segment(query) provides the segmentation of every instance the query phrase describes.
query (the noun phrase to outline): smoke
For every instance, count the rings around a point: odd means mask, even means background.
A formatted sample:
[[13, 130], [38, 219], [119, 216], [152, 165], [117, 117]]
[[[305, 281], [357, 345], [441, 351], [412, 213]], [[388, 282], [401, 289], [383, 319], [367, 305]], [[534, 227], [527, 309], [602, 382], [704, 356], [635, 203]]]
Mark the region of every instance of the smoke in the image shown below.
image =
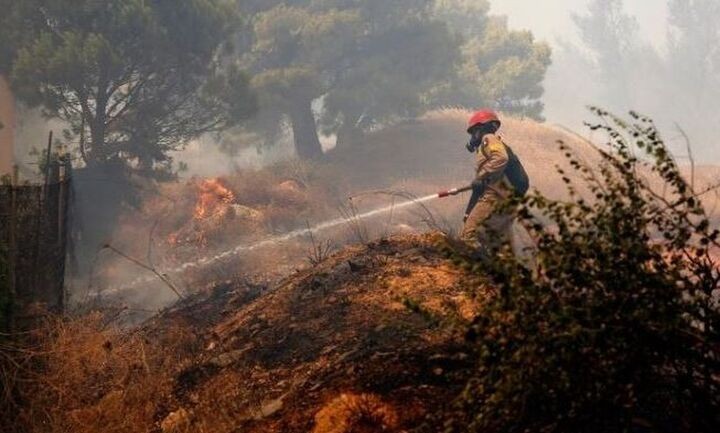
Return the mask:
[[[620, 114], [633, 110], [650, 116], [657, 121], [675, 155], [683, 162], [688, 162], [685, 133], [689, 139], [696, 164], [720, 163], [720, 139], [716, 138], [716, 126], [720, 118], [720, 105], [714, 97], [711, 83], [720, 83], [720, 67], [708, 67], [713, 77], [702, 79], [693, 79], [686, 66], [711, 63], [715, 44], [691, 43], [698, 35], [688, 35], [688, 46], [702, 47], [695, 51], [683, 49], [682, 40], [678, 41], [676, 23], [669, 6], [674, 1], [614, 0], [610, 1], [584, 0], [555, 0], [544, 2], [528, 2], [520, 0], [495, 0], [493, 4], [493, 13], [508, 15], [511, 27], [529, 29], [538, 38], [552, 44], [553, 60], [545, 81], [545, 116], [549, 122], [560, 124], [584, 133], [583, 121], [588, 119], [587, 105], [596, 105]], [[713, 35], [720, 42], [717, 23], [711, 19], [703, 21], [704, 8], [718, 7], [719, 2], [711, 0], [683, 4], [704, 35]], [[584, 33], [579, 20], [586, 25]], [[619, 9], [614, 12], [613, 5]]]
[[[328, 220], [310, 227], [294, 230], [282, 235], [272, 236], [257, 242], [246, 244], [241, 244], [227, 250], [211, 255], [199, 258], [182, 264], [172, 269], [164, 271], [164, 274], [172, 275], [181, 273], [190, 269], [195, 269], [207, 267], [221, 261], [246, 253], [250, 253], [260, 249], [280, 244], [298, 238], [304, 237], [314, 233], [332, 229], [356, 221], [360, 221], [424, 203], [433, 200], [441, 198], [438, 194], [432, 194], [418, 199], [409, 199], [400, 203], [395, 203], [349, 217], [341, 217]], [[113, 290], [122, 291], [137, 287], [138, 285], [152, 282], [157, 277], [145, 277], [136, 280]]]
[[[632, 109], [649, 115], [658, 120], [676, 154], [680, 156], [687, 154], [683, 137], [676, 125], [680, 125], [692, 142], [696, 163], [720, 163], [719, 141], [715, 138], [713, 128], [720, 122], [720, 105], [710, 97], [702, 98], [707, 82], [687, 78], [673, 57], [679, 42], [672, 39], [670, 3], [677, 0], [550, 0], [542, 2], [529, 2], [525, 0], [491, 0], [492, 14], [507, 16], [509, 27], [514, 30], [530, 30], [537, 39], [549, 43], [553, 49], [553, 62], [544, 81], [545, 92], [542, 98], [548, 122], [561, 124], [579, 132], [585, 131], [583, 122], [591, 117], [587, 105], [597, 105], [621, 114]], [[213, 177], [244, 169], [265, 167], [292, 157], [295, 151], [291, 129], [286, 127], [266, 142], [243, 131], [227, 131], [220, 135], [206, 136], [189, 144], [186, 149], [170, 154], [181, 169], [180, 179], [194, 176]], [[116, 235], [118, 215], [132, 214], [141, 220], [142, 203], [130, 203], [125, 197], [130, 186], [122, 182], [123, 176], [107, 172], [95, 173], [86, 170], [77, 173], [77, 210], [83, 231], [82, 244], [90, 247], [80, 259], [90, 268], [99, 246]], [[19, 116], [17, 158], [31, 171], [37, 158], [29, 149], [43, 149], [50, 128], [58, 138], [67, 126], [44, 119], [37, 110], [27, 110]], [[351, 75], [341, 87], [340, 98], [350, 106], [358, 100], [379, 98], [392, 109], [405, 93], [375, 92], [379, 89], [397, 90], [383, 82], [379, 75], [362, 83], [368, 75]], [[415, 147], [405, 158], [414, 162], [402, 167], [396, 162], [381, 162], [412, 181], [425, 176], [425, 165], [437, 165], [437, 148], [423, 153]], [[619, 5], [620, 21], [628, 31], [605, 34], [601, 25], [605, 22], [572, 18], [606, 14], [614, 11], [610, 5]], [[145, 249], [148, 230], [132, 219], [134, 236], [129, 236], [119, 247], [134, 254]], [[352, 166], [371, 166], [379, 156], [361, 147], [365, 144], [361, 135], [351, 147]], [[430, 141], [428, 131], [418, 132], [419, 127], [410, 122], [387, 140], [388, 146], [411, 137], [417, 142]], [[462, 125], [467, 113], [462, 113], [459, 120], [431, 140], [452, 143], [466, 139]], [[258, 254], [256, 244], [229, 245], [229, 252], [220, 252], [217, 258], [197, 259], [212, 264], [248, 251]], [[376, 48], [379, 65], [383, 65], [387, 55], [381, 48], [408, 37], [405, 32], [391, 33], [386, 42]], [[337, 130], [322, 127], [320, 138], [324, 151], [335, 146]], [[126, 263], [111, 270], [124, 282], [139, 271], [132, 265]], [[287, 124], [261, 111], [255, 120], [261, 123]], [[417, 45], [431, 53], [435, 33], [431, 32]], [[310, 107], [319, 118], [328, 95], [322, 95]], [[366, 175], [376, 183], [393, 182], [393, 177], [384, 175]], [[453, 160], [450, 169], [453, 175], [467, 176]], [[174, 299], [173, 294], [163, 290], [160, 305]], [[308, 230], [287, 230], [291, 238], [303, 236]], [[366, 118], [366, 113], [359, 109], [356, 127]], [[692, 58], [704, 52], [690, 52], [686, 63], [692, 67]], [[532, 134], [534, 144], [552, 143]], [[407, 83], [406, 74], [400, 72], [396, 78], [399, 83]], [[594, 27], [583, 32], [578, 22], [585, 22]], [[607, 36], [594, 41], [588, 39], [588, 34]], [[263, 247], [277, 239], [271, 238], [258, 244]], [[712, 3], [720, 0], [703, 0], [691, 4]], [[464, 14], [470, 26], [474, 14]], [[123, 262], [111, 255], [107, 262]], [[427, 90], [422, 85], [407, 92]], [[511, 51], [513, 46], [509, 45], [497, 51]], [[285, 57], [294, 58], [299, 53], [289, 52]], [[334, 226], [343, 220], [331, 220], [330, 224]], [[319, 45], [317, 50], [333, 50]], [[462, 143], [451, 144], [462, 150]], [[621, 44], [624, 51], [615, 52]]]
[[286, 139], [271, 146], [258, 146], [251, 143], [244, 146], [238, 143], [232, 151], [223, 148], [223, 142], [229, 138], [224, 138], [220, 140], [213, 136], [205, 136], [188, 144], [185, 149], [172, 153], [171, 156], [182, 169], [180, 173], [181, 178], [197, 176], [202, 177], [210, 177], [229, 174], [241, 169], [262, 167], [288, 159], [292, 152], [291, 143]]
[[36, 108], [30, 108], [20, 102], [16, 104], [17, 114], [17, 122], [15, 126], [15, 137], [14, 154], [15, 162], [19, 167], [19, 173], [22, 181], [38, 182], [42, 180], [38, 164], [47, 147], [49, 133], [53, 132], [55, 138], [53, 145], [53, 152], [62, 151], [67, 148], [58, 148], [57, 144], [62, 140], [63, 131], [68, 127], [63, 122], [53, 119], [48, 119], [42, 115], [41, 110]]
[[[712, 164], [720, 162], [720, 139], [715, 138], [715, 127], [720, 121], [720, 104], [708, 96], [702, 104], [696, 102], [705, 92], [706, 82], [692, 79], [679, 68], [673, 54], [671, 0], [648, 1], [644, 0], [551, 0], [543, 2], [528, 2], [524, 0], [491, 0], [491, 14], [507, 16], [511, 29], [529, 29], [537, 39], [549, 43], [553, 49], [553, 58], [544, 83], [545, 92], [541, 100], [545, 105], [544, 115], [550, 123], [560, 124], [582, 134], [586, 133], [584, 122], [591, 117], [586, 107], [591, 105], [600, 106], [621, 115], [633, 110], [650, 116], [657, 121], [671, 149], [681, 162], [688, 162], [685, 134], [690, 141], [696, 164]], [[293, 152], [289, 134], [285, 134], [273, 147], [250, 145], [230, 156], [222, 151], [222, 141], [234, 141], [229, 148], [241, 148], [242, 137], [224, 137], [219, 141], [209, 138], [194, 144], [176, 156], [178, 160], [187, 162], [190, 175], [215, 175], [250, 166], [259, 167], [288, 158]], [[594, 45], [587, 40], [574, 17], [588, 17], [597, 5], [598, 12], [611, 14], [613, 4], [617, 4], [622, 18], [627, 19], [628, 34], [619, 33], [617, 43], [609, 38]], [[616, 58], [597, 52], [604, 49], [611, 50], [618, 43], [627, 44], [627, 49]], [[690, 8], [699, 8], [698, 4], [717, 2], [718, 0], [688, 3]], [[710, 55], [711, 45], [705, 53], [690, 53], [696, 56]], [[684, 62], [695, 63], [690, 55]]]
[[[184, 149], [170, 153], [172, 158], [181, 169], [179, 174], [180, 178], [203, 177], [212, 177], [231, 174], [241, 169], [257, 169], [290, 160], [294, 157], [294, 146], [291, 134], [287, 131], [279, 135], [270, 145], [259, 137], [251, 133], [234, 131], [221, 134], [209, 134], [191, 142]], [[319, 134], [321, 145], [325, 151], [334, 148], [336, 143], [336, 136]]]
[[[494, 0], [492, 4], [492, 12], [497, 14], [508, 15], [510, 27], [528, 29], [538, 38], [549, 42], [554, 45], [560, 40], [568, 40], [579, 44], [580, 40], [571, 17], [573, 13], [584, 13], [587, 9], [592, 0], [550, 0], [542, 2], [528, 2], [524, 0]], [[668, 8], [664, 0], [649, 1], [645, 0], [626, 0], [625, 9], [629, 14], [637, 19], [641, 32], [646, 39], [659, 49], [665, 49], [666, 45], [667, 17]]]

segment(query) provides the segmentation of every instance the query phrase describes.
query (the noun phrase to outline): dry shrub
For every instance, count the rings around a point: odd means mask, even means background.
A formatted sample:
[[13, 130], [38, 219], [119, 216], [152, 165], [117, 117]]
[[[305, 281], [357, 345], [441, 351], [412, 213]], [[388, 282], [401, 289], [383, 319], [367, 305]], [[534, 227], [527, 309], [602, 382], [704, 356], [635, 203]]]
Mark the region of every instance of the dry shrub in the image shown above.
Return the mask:
[[288, 180], [277, 185], [272, 189], [273, 197], [273, 201], [275, 204], [280, 203], [280, 205], [286, 205], [289, 207], [306, 207], [308, 204], [308, 196], [307, 187], [302, 183], [292, 180]]
[[366, 433], [397, 432], [399, 423], [397, 414], [394, 408], [373, 394], [343, 394], [330, 402], [315, 415], [315, 427], [312, 433]]
[[[332, 171], [318, 164], [298, 161], [290, 161], [263, 169], [255, 170], [251, 169], [239, 171], [221, 179], [224, 186], [231, 190], [234, 196], [233, 204], [238, 205], [254, 216], [240, 215], [235, 219], [217, 220], [209, 217], [193, 224], [188, 224], [192, 219], [192, 208], [185, 205], [176, 207], [172, 226], [168, 225], [163, 231], [177, 233], [190, 240], [199, 233], [212, 247], [219, 243], [218, 235], [223, 240], [235, 242], [248, 235], [261, 232], [264, 225], [272, 231], [299, 227], [308, 219], [313, 220], [325, 217], [332, 213], [335, 193], [338, 178]], [[191, 182], [173, 193], [180, 197], [197, 197], [196, 186]], [[159, 211], [157, 206], [149, 208]], [[178, 198], [178, 203], [185, 199]], [[182, 214], [181, 219], [176, 215]]]
[[33, 359], [29, 362], [20, 363], [29, 366], [22, 388], [18, 388], [18, 406], [13, 428], [22, 432], [135, 432], [151, 430], [161, 414], [158, 407], [172, 391], [172, 374], [196, 346], [190, 333], [172, 329], [165, 329], [159, 343], [151, 344], [138, 332], [128, 334], [107, 325], [106, 318], [99, 314], [93, 314], [81, 319], [49, 321], [34, 337], [36, 343], [24, 351]]
[[278, 178], [266, 170], [243, 170], [235, 173], [227, 178], [227, 183], [230, 188], [235, 194], [238, 203], [253, 208], [257, 208], [270, 204], [271, 193], [270, 191], [272, 186], [278, 183]]
[[346, 186], [344, 183], [343, 169], [326, 162], [310, 161], [306, 161], [294, 159], [285, 162], [279, 163], [267, 168], [268, 171], [272, 173], [278, 178], [295, 181], [310, 188], [317, 187], [322, 187], [325, 189], [337, 188], [341, 189]]
[[177, 433], [188, 432], [190, 427], [191, 421], [190, 415], [188, 413], [185, 409], [181, 408], [181, 409], [171, 413], [162, 421], [161, 425], [161, 429], [163, 433]]
[[[138, 211], [130, 210], [123, 215], [113, 235], [113, 245], [134, 258], [146, 257], [150, 242], [158, 265], [162, 267], [161, 257], [168, 257], [175, 261], [188, 261], [196, 257], [199, 249], [213, 251], [266, 237], [272, 234], [303, 227], [307, 221], [314, 222], [337, 216], [336, 206], [341, 177], [327, 164], [289, 161], [261, 169], [244, 169], [220, 178], [208, 179], [193, 178], [183, 183], [166, 183], [143, 195]], [[218, 184], [232, 193], [230, 199], [222, 194], [213, 195], [215, 190], [207, 187], [207, 183]], [[207, 210], [198, 215], [198, 207]], [[103, 274], [111, 267], [106, 265]], [[113, 275], [103, 275], [112, 279]]]
[[[303, 227], [305, 226], [305, 222], [311, 219], [309, 215], [300, 210], [279, 206], [271, 206], [266, 209], [264, 213], [264, 224], [267, 231], [271, 234], [280, 233]], [[297, 218], [302, 215], [306, 218]]]
[[[191, 417], [191, 432], [232, 433], [243, 431], [240, 426], [252, 417], [248, 409], [248, 398], [251, 394], [248, 385], [248, 378], [243, 372], [226, 369], [204, 381], [201, 387], [194, 391], [196, 393], [192, 400], [196, 402], [193, 406]], [[253, 398], [253, 403], [257, 400]]]
[[[686, 181], [652, 120], [633, 112], [626, 120], [599, 109], [592, 109], [598, 117], [590, 127], [607, 135], [608, 147], [597, 151], [603, 162], [589, 166], [561, 144], [573, 171], [557, 170], [572, 200], [556, 201], [536, 192], [510, 206], [518, 208], [518, 216], [536, 247], [532, 268], [507, 245], [491, 249], [492, 260], [467, 261], [496, 285], [499, 294], [481, 305], [467, 335], [475, 346], [476, 363], [455, 412], [448, 414], [447, 432], [645, 432], [720, 432], [720, 309], [716, 299], [720, 289], [720, 271], [710, 249], [720, 247], [720, 228], [712, 226], [695, 190]], [[652, 173], [664, 183], [657, 190], [643, 173]], [[578, 193], [577, 185], [584, 185], [593, 195], [588, 198]]]

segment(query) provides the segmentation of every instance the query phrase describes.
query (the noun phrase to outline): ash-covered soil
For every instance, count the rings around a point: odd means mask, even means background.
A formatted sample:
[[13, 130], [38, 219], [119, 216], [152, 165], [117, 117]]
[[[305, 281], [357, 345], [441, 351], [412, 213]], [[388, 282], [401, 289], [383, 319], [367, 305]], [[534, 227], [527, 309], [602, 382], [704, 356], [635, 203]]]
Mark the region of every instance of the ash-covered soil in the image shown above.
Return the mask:
[[476, 304], [490, 295], [484, 281], [451, 263], [443, 252], [447, 241], [439, 234], [398, 237], [346, 249], [314, 267], [300, 271], [273, 286], [242, 281], [227, 281], [209, 288], [145, 325], [141, 332], [149, 342], [175, 341], [167, 336], [183, 327], [196, 337], [191, 350], [178, 350], [179, 362], [169, 376], [168, 391], [160, 401], [146, 401], [154, 407], [153, 424], [143, 428], [170, 431], [179, 427], [190, 431], [297, 432], [322, 431], [321, 410], [339, 411], [337, 402], [360, 397], [377, 403], [382, 409], [368, 409], [386, 413], [393, 432], [418, 428], [443, 406], [451, 403], [461, 390], [470, 357], [459, 325], [471, 320]]

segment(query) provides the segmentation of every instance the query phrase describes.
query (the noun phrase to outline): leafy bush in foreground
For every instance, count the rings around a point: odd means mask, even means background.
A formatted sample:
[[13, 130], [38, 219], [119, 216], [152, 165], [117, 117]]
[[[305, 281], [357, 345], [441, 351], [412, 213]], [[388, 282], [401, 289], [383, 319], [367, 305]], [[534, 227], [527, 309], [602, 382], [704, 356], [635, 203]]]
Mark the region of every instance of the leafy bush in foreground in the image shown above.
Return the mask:
[[[719, 232], [711, 227], [699, 196], [682, 177], [652, 120], [633, 113], [629, 122], [598, 109], [592, 109], [600, 121], [590, 128], [608, 133], [609, 149], [599, 150], [602, 163], [594, 165], [579, 160], [562, 144], [579, 184], [558, 167], [571, 195], [567, 202], [549, 200], [537, 193], [514, 205], [519, 207], [519, 217], [535, 242], [536, 261], [530, 270], [507, 246], [495, 251], [497, 259], [485, 267], [501, 291], [483, 307], [468, 334], [477, 348], [478, 363], [456, 410], [447, 423], [447, 431], [494, 432], [701, 432], [720, 431], [720, 315], [718, 305], [720, 268], [709, 250], [718, 247]], [[651, 190], [645, 178], [659, 175], [666, 187], [664, 193]], [[647, 156], [641, 160], [635, 153]]]

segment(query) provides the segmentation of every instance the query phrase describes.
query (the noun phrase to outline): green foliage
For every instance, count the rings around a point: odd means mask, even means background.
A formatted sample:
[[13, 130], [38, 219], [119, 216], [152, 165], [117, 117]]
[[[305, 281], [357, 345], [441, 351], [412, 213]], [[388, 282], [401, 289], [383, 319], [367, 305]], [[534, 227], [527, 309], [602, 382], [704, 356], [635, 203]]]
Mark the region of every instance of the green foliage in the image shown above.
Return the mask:
[[581, 15], [574, 14], [572, 18], [580, 31], [580, 35], [588, 47], [596, 54], [598, 62], [604, 67], [608, 67], [614, 62], [621, 62], [625, 54], [635, 48], [639, 25], [634, 18], [624, 13], [622, 0], [596, 1], [590, 4], [587, 15]]
[[[541, 83], [551, 55], [546, 45], [535, 43], [530, 33], [510, 31], [504, 19], [490, 16], [487, 1], [451, 0], [410, 0], [386, 1], [310, 0], [237, 2], [235, 9], [251, 18], [238, 21], [224, 0], [139, 0], [98, 2], [91, 0], [30, 0], [22, 2], [7, 2], [0, 45], [4, 69], [12, 70], [19, 97], [44, 107], [47, 114], [69, 122], [71, 139], [79, 143], [78, 152], [89, 165], [115, 158], [131, 160], [136, 168], [148, 170], [170, 163], [167, 154], [198, 135], [231, 127], [249, 116], [256, 106], [249, 87], [257, 91], [262, 112], [253, 125], [270, 139], [290, 125], [298, 154], [312, 159], [323, 155], [317, 131], [337, 135], [340, 146], [353, 142], [356, 136], [378, 127], [417, 116], [436, 106], [491, 107], [541, 118]], [[236, 65], [253, 73], [251, 82], [235, 69], [228, 71], [228, 65]], [[218, 46], [229, 40], [225, 50], [218, 52]]]
[[18, 94], [27, 101], [42, 106], [48, 116], [59, 118], [69, 123], [71, 137], [79, 141], [78, 151], [88, 165], [102, 164], [114, 159], [129, 161], [137, 168], [151, 172], [157, 164], [169, 163], [168, 153], [203, 133], [216, 131], [233, 125], [253, 112], [254, 100], [250, 94], [248, 78], [236, 69], [222, 68], [216, 60], [217, 48], [225, 41], [235, 22], [235, 14], [222, 0], [153, 0], [116, 0], [101, 2], [86, 0], [32, 0], [42, 16], [42, 25], [24, 40], [13, 66], [13, 80]]
[[[382, 2], [378, 1], [360, 2], [355, 6], [361, 18], [361, 29], [368, 29], [355, 38], [355, 48], [345, 60], [335, 77], [332, 90], [325, 95], [321, 121], [325, 133], [337, 133], [340, 146], [351, 144], [357, 136], [371, 129], [404, 119], [413, 118], [422, 113], [432, 106], [430, 90], [451, 77], [454, 65], [459, 61], [459, 41], [449, 30], [447, 24], [430, 13], [432, 2], [423, 0], [404, 0], [393, 2]], [[338, 6], [348, 2], [338, 1], [327, 1]]]
[[314, 10], [304, 7], [280, 5], [255, 13], [250, 26], [252, 41], [241, 47], [240, 63], [254, 74], [252, 84], [254, 89], [258, 91], [262, 113], [254, 126], [270, 136], [277, 134], [282, 128], [285, 117], [293, 128], [298, 155], [305, 158], [318, 158], [322, 153], [312, 108], [313, 101], [327, 91], [332, 71], [340, 64], [343, 54], [350, 51], [357, 28], [358, 16], [354, 11], [324, 10]]
[[35, 0], [28, 0], [19, 2], [15, 0], [0, 0], [0, 30], [0, 70], [0, 74], [6, 74], [11, 71], [13, 61], [27, 34], [32, 32], [41, 25], [41, 14], [38, 13]]
[[318, 135], [318, 120], [326, 134], [339, 133], [341, 146], [353, 135], [394, 119], [412, 117], [427, 107], [425, 94], [439, 79], [447, 77], [457, 53], [456, 45], [444, 25], [426, 14], [428, 1], [420, 0], [350, 2], [341, 0], [318, 0], [312, 1], [275, 2], [259, 5], [242, 5], [246, 11], [255, 12], [250, 26], [252, 37], [240, 44], [240, 63], [254, 73], [253, 84], [260, 94], [263, 113], [255, 126], [272, 136], [288, 124], [293, 130], [297, 152], [300, 156], [313, 158], [322, 155]]
[[461, 47], [462, 59], [455, 69], [451, 80], [436, 89], [434, 97], [439, 105], [457, 105], [470, 108], [482, 106], [494, 107], [504, 111], [528, 116], [538, 119], [542, 118], [543, 105], [540, 101], [543, 91], [542, 83], [551, 61], [551, 50], [547, 44], [536, 42], [531, 32], [509, 30], [506, 17], [488, 16], [489, 6], [488, 1], [460, 0], [436, 0], [434, 10], [435, 15], [446, 21], [465, 40]]
[[489, 19], [490, 3], [488, 0], [434, 0], [433, 9], [433, 14], [441, 17], [458, 29], [466, 35], [477, 33], [477, 30], [473, 30], [474, 27], [484, 28], [487, 24]]
[[241, 2], [239, 8], [253, 17], [248, 25], [250, 36], [238, 37], [239, 63], [254, 73], [253, 84], [260, 94], [262, 112], [254, 126], [271, 142], [287, 125], [293, 130], [297, 154], [312, 158], [322, 155], [317, 129], [328, 135], [336, 135], [338, 147], [352, 145], [364, 133], [402, 120], [414, 118], [430, 109], [449, 105], [471, 107], [486, 105], [539, 118], [543, 107], [537, 100], [542, 93], [541, 81], [549, 63], [549, 47], [534, 42], [530, 32], [510, 32], [504, 19], [489, 16], [489, 5], [487, 1], [463, 0], [401, 0], [390, 2], [383, 0], [293, 0], [295, 1]]
[[[711, 227], [697, 192], [683, 179], [652, 120], [633, 113], [629, 122], [594, 108], [600, 120], [590, 128], [608, 133], [609, 149], [599, 150], [602, 163], [593, 166], [576, 157], [564, 144], [560, 144], [574, 170], [572, 174], [557, 169], [568, 186], [569, 201], [552, 201], [537, 193], [510, 205], [518, 206], [520, 221], [527, 227], [535, 244], [536, 262], [531, 269], [506, 246], [499, 248], [484, 268], [499, 287], [499, 295], [482, 307], [469, 333], [477, 349], [478, 362], [456, 412], [447, 423], [448, 431], [493, 432], [519, 431], [590, 432], [648, 431], [697, 432], [717, 431], [720, 426], [720, 310], [717, 297], [720, 286], [720, 265], [710, 251], [718, 246], [719, 231]], [[646, 179], [651, 175], [664, 180], [664, 191], [652, 190]], [[642, 160], [635, 152], [648, 156]]]

